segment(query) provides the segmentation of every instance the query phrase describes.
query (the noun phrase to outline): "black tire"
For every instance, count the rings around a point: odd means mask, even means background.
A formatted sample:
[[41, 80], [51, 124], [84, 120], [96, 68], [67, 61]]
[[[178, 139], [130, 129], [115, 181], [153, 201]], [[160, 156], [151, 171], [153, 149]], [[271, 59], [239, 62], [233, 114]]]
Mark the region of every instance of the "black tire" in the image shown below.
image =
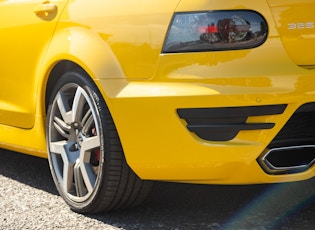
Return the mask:
[[126, 162], [120, 140], [110, 113], [103, 98], [94, 83], [84, 71], [77, 70], [66, 73], [59, 79], [55, 86], [48, 106], [46, 135], [48, 150], [48, 158], [53, 179], [60, 194], [68, 205], [75, 211], [81, 213], [94, 213], [119, 209], [123, 209], [140, 203], [144, 200], [150, 189], [151, 183], [146, 181], [142, 181], [129, 167]]

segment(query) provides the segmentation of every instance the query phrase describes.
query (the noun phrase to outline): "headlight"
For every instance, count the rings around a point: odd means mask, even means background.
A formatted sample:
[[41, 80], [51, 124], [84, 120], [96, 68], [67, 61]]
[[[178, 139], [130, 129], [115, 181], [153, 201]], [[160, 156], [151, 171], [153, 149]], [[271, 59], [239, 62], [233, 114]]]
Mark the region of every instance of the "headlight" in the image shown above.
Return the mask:
[[170, 26], [163, 49], [163, 53], [190, 52], [213, 51], [244, 49], [254, 48], [262, 44], [266, 40], [268, 33], [268, 28], [266, 20], [257, 12], [249, 10], [233, 10], [229, 11], [215, 11], [201, 12], [175, 13]]

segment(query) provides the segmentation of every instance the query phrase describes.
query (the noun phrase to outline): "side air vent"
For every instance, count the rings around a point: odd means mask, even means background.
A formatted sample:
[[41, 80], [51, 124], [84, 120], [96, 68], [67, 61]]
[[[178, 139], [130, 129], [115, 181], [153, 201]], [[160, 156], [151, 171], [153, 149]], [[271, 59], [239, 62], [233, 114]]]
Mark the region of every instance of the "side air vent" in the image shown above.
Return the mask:
[[274, 127], [275, 123], [246, 123], [248, 117], [255, 116], [260, 116], [282, 114], [287, 106], [288, 105], [282, 104], [280, 105], [254, 106], [244, 107], [235, 107], [213, 108], [196, 108], [178, 109], [177, 112], [180, 118], [184, 119], [187, 124], [187, 128], [189, 131], [194, 133], [199, 137], [205, 140], [212, 141], [227, 141], [231, 140], [236, 137], [239, 132], [243, 130], [259, 130], [270, 129]]

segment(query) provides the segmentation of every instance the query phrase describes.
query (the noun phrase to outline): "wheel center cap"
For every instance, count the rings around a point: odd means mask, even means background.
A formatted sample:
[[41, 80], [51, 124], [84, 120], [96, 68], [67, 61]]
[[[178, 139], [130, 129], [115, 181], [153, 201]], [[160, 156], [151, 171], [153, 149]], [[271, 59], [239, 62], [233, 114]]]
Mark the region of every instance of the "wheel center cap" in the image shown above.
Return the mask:
[[75, 132], [77, 135], [80, 131], [81, 133], [82, 127], [82, 125], [81, 124], [77, 122], [73, 122], [71, 125], [71, 127]]
[[78, 122], [74, 122], [72, 123], [71, 124], [71, 135], [70, 139], [75, 142], [77, 143], [78, 147], [82, 145], [80, 144], [84, 141], [85, 137], [83, 133], [82, 132], [82, 128], [83, 128], [81, 124]]

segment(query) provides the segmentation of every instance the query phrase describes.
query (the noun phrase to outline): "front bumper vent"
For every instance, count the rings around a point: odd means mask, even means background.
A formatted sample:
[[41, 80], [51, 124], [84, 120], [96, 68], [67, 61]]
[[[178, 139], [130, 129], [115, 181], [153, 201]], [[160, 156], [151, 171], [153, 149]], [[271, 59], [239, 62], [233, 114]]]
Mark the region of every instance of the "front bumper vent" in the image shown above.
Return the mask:
[[196, 108], [178, 109], [177, 112], [180, 118], [184, 119], [187, 124], [187, 129], [191, 132], [195, 133], [199, 138], [209, 141], [227, 141], [231, 140], [236, 137], [239, 132], [243, 130], [259, 130], [270, 129], [274, 127], [275, 123], [247, 123], [247, 118], [254, 116], [260, 116], [282, 114], [284, 111], [287, 105], [283, 104], [278, 105], [255, 106], [241, 107], [235, 107], [213, 108]]

